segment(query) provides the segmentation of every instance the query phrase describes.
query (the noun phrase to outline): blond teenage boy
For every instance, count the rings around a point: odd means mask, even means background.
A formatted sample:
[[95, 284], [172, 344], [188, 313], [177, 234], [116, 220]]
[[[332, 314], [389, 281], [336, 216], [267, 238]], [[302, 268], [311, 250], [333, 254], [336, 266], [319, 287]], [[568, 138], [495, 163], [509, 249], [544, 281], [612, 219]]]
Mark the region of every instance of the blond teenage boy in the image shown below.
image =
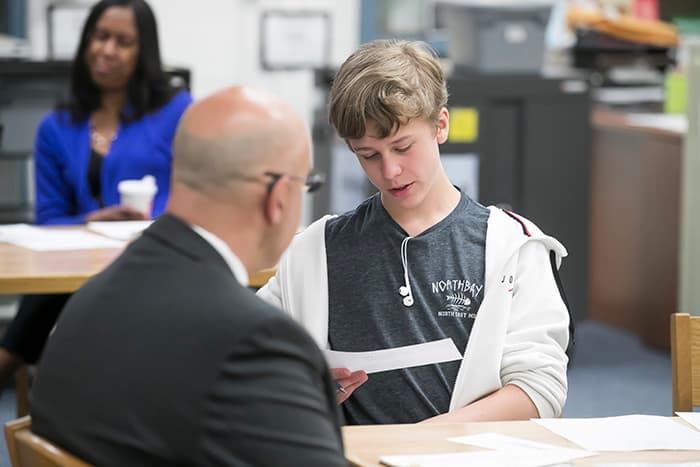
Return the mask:
[[378, 350], [451, 338], [463, 356], [462, 360], [370, 374], [338, 368], [331, 371], [346, 392], [337, 394], [349, 424], [501, 420], [560, 416], [567, 394], [566, 366], [570, 316], [557, 284], [556, 271], [566, 250], [557, 240], [542, 233], [533, 223], [507, 211], [478, 204], [451, 184], [441, 164], [439, 146], [447, 140], [449, 125], [446, 83], [441, 69], [433, 54], [422, 43], [384, 40], [366, 44], [353, 53], [339, 69], [330, 93], [330, 122], [354, 153], [377, 193], [354, 210], [339, 216], [324, 216], [296, 237], [281, 262], [276, 276], [258, 294], [279, 306], [304, 325], [322, 348], [353, 352]]

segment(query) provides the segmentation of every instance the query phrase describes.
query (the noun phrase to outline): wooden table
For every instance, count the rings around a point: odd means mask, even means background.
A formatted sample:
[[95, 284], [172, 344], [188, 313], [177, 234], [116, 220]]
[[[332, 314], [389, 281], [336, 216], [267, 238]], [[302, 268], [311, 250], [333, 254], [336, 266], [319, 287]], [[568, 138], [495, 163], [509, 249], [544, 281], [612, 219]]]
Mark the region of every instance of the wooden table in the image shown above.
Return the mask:
[[[88, 279], [100, 271], [114, 260], [120, 254], [122, 250], [118, 248], [106, 249], [38, 252], [6, 243], [0, 243], [0, 294], [57, 293], [67, 293], [74, 292]], [[275, 272], [274, 268], [250, 274], [249, 285], [256, 288], [263, 286]]]
[[0, 243], [0, 294], [57, 293], [67, 293], [74, 292], [88, 279], [100, 271], [109, 264], [121, 253], [121, 249], [108, 249], [38, 252], [6, 243]]
[[[84, 282], [107, 266], [122, 252], [122, 248], [61, 251], [34, 251], [11, 244], [0, 242], [0, 294], [32, 294], [71, 293], [77, 290]], [[29, 380], [26, 367], [21, 367], [16, 373], [17, 414], [20, 418], [28, 413], [28, 398]], [[251, 274], [249, 278], [249, 286], [255, 288], [263, 286], [275, 272], [275, 268]], [[84, 229], [84, 227], [70, 227], [74, 229]], [[67, 227], [57, 227], [63, 229]]]
[[[456, 424], [425, 424], [350, 426], [343, 427], [342, 432], [345, 445], [345, 455], [351, 466], [380, 466], [378, 457], [386, 455], [402, 455], [476, 451], [481, 449], [475, 447], [449, 442], [446, 438], [475, 434], [483, 432], [492, 432], [565, 447], [580, 448], [531, 421], [512, 421], [510, 422], [491, 422]], [[621, 462], [666, 463], [700, 461], [700, 451], [641, 451], [637, 452], [611, 452], [573, 461], [574, 466], [591, 466], [603, 463]], [[678, 422], [688, 426], [683, 420], [676, 418]]]

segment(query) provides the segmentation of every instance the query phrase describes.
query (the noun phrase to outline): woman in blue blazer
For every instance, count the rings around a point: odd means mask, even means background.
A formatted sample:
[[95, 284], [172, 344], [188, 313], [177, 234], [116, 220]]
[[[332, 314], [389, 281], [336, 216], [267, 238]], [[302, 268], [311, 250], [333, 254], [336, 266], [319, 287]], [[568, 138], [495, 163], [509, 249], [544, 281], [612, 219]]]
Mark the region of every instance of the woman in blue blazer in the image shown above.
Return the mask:
[[[91, 9], [82, 32], [79, 47], [72, 66], [70, 98], [68, 102], [46, 116], [41, 123], [37, 133], [34, 155], [36, 190], [35, 220], [37, 224], [75, 224], [91, 221], [131, 220], [158, 216], [165, 208], [170, 186], [171, 144], [178, 121], [192, 99], [188, 92], [173, 87], [162, 70], [155, 17], [144, 0], [102, 0]], [[6, 378], [19, 364], [36, 362], [48, 336], [69, 294], [33, 295], [23, 297], [17, 314], [0, 345], [0, 378]], [[150, 215], [121, 205], [117, 185], [120, 180], [141, 178], [146, 175], [154, 176], [158, 188]]]

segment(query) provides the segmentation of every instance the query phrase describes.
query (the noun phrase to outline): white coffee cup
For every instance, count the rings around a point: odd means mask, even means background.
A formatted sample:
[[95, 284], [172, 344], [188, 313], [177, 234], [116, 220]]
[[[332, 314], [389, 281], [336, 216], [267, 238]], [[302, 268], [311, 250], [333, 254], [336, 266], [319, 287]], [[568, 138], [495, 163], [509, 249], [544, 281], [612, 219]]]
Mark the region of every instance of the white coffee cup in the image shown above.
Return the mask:
[[154, 177], [150, 175], [146, 175], [141, 180], [124, 180], [118, 183], [118, 190], [120, 194], [121, 201], [121, 205], [130, 207], [136, 210], [143, 212], [147, 217], [151, 216], [153, 200], [157, 190], [156, 182]]

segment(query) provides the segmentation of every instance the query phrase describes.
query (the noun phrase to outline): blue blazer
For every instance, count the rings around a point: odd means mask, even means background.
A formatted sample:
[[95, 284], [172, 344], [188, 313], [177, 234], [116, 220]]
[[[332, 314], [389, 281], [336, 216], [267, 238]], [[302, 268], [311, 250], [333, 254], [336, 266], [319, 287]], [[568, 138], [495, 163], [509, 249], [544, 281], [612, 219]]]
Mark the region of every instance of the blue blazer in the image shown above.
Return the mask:
[[[35, 223], [40, 224], [72, 224], [83, 223], [85, 215], [99, 208], [97, 201], [90, 194], [87, 172], [91, 149], [89, 119], [74, 124], [66, 111], [54, 111], [46, 115], [39, 126], [35, 143], [34, 160], [35, 182]], [[171, 148], [175, 130], [181, 116], [193, 99], [187, 91], [181, 91], [165, 106], [135, 122], [121, 124], [108, 153], [104, 158], [101, 175], [101, 189], [102, 199], [105, 207], [119, 204], [120, 198], [116, 187], [119, 181], [129, 179], [139, 179], [146, 175], [154, 175], [159, 189], [153, 203], [152, 217], [156, 217], [164, 211], [169, 192], [172, 154]]]

